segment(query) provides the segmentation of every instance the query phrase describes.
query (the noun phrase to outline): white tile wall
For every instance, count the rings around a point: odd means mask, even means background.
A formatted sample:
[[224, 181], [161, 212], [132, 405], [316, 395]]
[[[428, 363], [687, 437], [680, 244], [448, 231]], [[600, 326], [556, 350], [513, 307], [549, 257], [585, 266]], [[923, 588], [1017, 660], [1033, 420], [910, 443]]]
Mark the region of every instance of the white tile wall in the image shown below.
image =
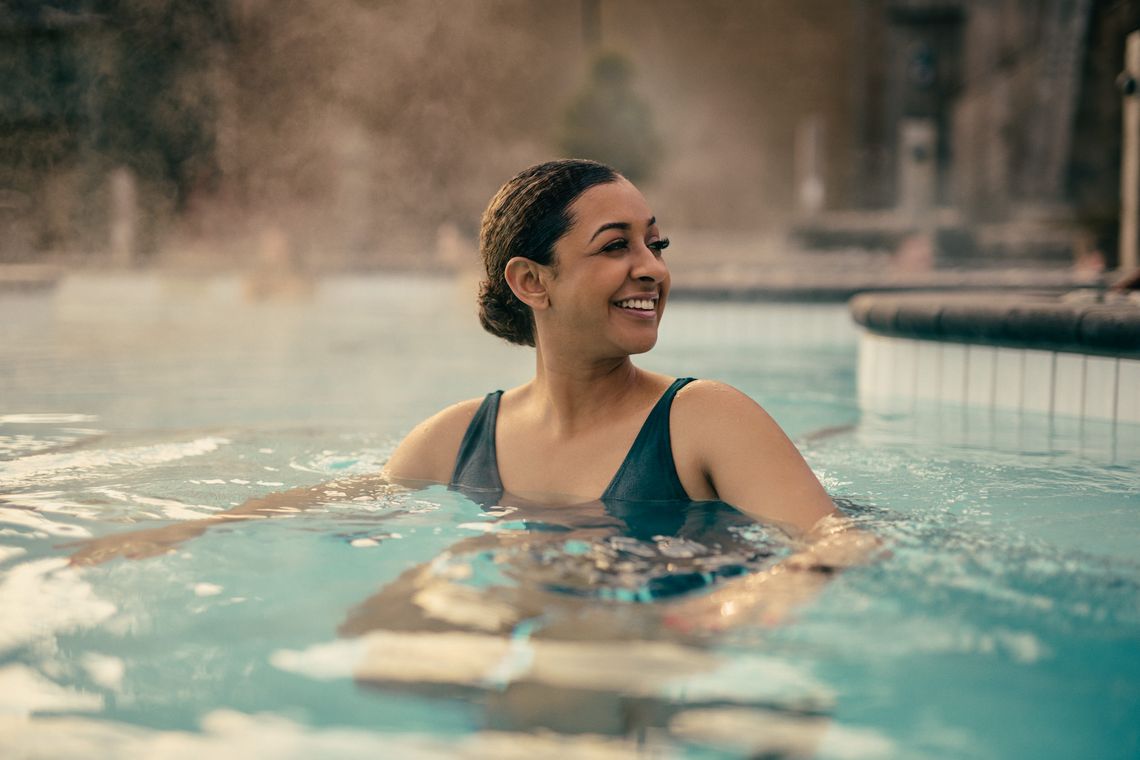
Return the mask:
[[874, 383], [878, 348], [885, 339], [873, 334], [865, 333], [860, 338], [857, 360], [857, 392], [860, 397], [877, 395], [881, 393]]
[[945, 401], [961, 404], [965, 402], [966, 377], [968, 356], [966, 345], [947, 342], [941, 342], [941, 361], [940, 398]]
[[1035, 350], [1023, 350], [1024, 358], [1022, 381], [1022, 410], [1052, 414], [1053, 391], [1054, 363], [1055, 353]]
[[873, 369], [873, 381], [876, 388], [885, 390], [881, 395], [889, 397], [894, 370], [896, 354], [895, 347], [897, 342], [888, 338], [883, 338], [880, 342], [877, 352], [877, 359]]
[[888, 386], [892, 395], [909, 397], [913, 398], [914, 394], [917, 360], [917, 341], [909, 340], [891, 341], [894, 345], [893, 370]]
[[1022, 379], [1024, 371], [1024, 354], [1021, 350], [1003, 347], [998, 347], [996, 351], [995, 364], [994, 395], [993, 403], [995, 407], [1005, 409], [1020, 410], [1022, 403]]
[[966, 404], [990, 407], [994, 405], [996, 364], [996, 349], [990, 346], [968, 345], [967, 350]]
[[[774, 304], [770, 307], [769, 322], [765, 325], [756, 325], [757, 328], [765, 328], [773, 342], [779, 345], [785, 345], [791, 340], [800, 339], [808, 341], [811, 324], [811, 320], [798, 319], [796, 315], [789, 304]], [[737, 321], [743, 326], [748, 323], [748, 313], [738, 314]]]
[[837, 304], [726, 303], [706, 304], [682, 301], [671, 305], [662, 326], [661, 344], [676, 346], [694, 342], [702, 346], [776, 345], [781, 346], [846, 346], [854, 342], [856, 334], [845, 306]]
[[916, 397], [921, 399], [936, 400], [940, 398], [941, 372], [941, 343], [932, 341], [917, 341], [916, 360], [916, 372], [915, 393]]
[[1116, 391], [1118, 360], [1113, 357], [1087, 356], [1085, 360], [1084, 393], [1082, 416], [1097, 419], [1114, 419], [1116, 415]]
[[1117, 384], [1117, 420], [1140, 423], [1140, 360], [1120, 359], [1118, 365]]
[[1114, 441], [1115, 449], [1113, 458], [1117, 461], [1127, 461], [1134, 464], [1137, 460], [1140, 449], [1140, 424], [1116, 424], [1114, 430], [1115, 436]]
[[1140, 423], [1140, 360], [1070, 353], [890, 338], [862, 332], [859, 338], [857, 380], [860, 399], [890, 400], [900, 406], [911, 405], [918, 399], [977, 408], [1020, 411], [1050, 415], [1060, 424], [1081, 419]]
[[1079, 418], [1083, 412], [1085, 356], [1081, 354], [1065, 353], [1055, 353], [1053, 396], [1053, 414]]

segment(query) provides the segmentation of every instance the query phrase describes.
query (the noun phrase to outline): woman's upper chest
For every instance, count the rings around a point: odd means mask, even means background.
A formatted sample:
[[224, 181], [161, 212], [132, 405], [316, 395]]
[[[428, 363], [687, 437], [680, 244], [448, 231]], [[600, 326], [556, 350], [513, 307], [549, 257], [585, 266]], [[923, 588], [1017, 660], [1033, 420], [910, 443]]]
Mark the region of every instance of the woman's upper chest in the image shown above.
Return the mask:
[[541, 501], [566, 503], [567, 499], [596, 499], [604, 497], [635, 500], [712, 499], [717, 497], [705, 475], [699, 460], [699, 447], [693, 446], [672, 410], [675, 393], [689, 382], [688, 378], [672, 382], [660, 395], [655, 388], [642, 402], [625, 411], [616, 409], [581, 426], [572, 434], [561, 433], [520, 407], [500, 409], [496, 433], [497, 465], [502, 487], [508, 492]]
[[524, 414], [501, 408], [495, 436], [496, 454], [500, 478], [505, 491], [541, 502], [563, 500], [569, 497], [582, 501], [598, 499], [606, 490], [629, 452], [645, 420], [645, 414], [627, 415], [586, 426], [570, 434], [561, 433]]

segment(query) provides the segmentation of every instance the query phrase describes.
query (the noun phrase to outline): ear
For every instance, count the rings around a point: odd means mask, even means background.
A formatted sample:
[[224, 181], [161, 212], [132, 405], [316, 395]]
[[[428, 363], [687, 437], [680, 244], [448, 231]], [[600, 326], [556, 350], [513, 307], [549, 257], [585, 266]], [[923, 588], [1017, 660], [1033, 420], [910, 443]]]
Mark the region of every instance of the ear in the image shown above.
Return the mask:
[[504, 273], [507, 284], [518, 299], [535, 310], [544, 309], [549, 305], [549, 299], [546, 287], [546, 280], [549, 272], [548, 268], [532, 260], [522, 257], [514, 257], [507, 262]]

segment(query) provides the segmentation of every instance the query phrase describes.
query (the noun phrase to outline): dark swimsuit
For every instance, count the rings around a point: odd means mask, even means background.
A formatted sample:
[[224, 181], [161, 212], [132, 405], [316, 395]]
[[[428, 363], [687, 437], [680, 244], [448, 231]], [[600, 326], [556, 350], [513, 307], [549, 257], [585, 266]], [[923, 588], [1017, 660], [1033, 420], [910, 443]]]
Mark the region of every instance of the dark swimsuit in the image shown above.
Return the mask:
[[[624, 460], [601, 497], [601, 502], [622, 501], [648, 502], [690, 500], [678, 477], [672, 453], [669, 421], [672, 402], [676, 392], [695, 378], [679, 378], [672, 383], [653, 407]], [[486, 396], [469, 425], [460, 447], [450, 484], [452, 488], [500, 498], [503, 492], [497, 461], [495, 437], [497, 417], [502, 391], [496, 391]]]
[[[670, 429], [670, 411], [676, 393], [695, 378], [679, 378], [670, 385], [653, 407], [621, 465], [599, 500], [604, 509], [597, 527], [620, 527], [622, 534], [643, 541], [653, 541], [665, 536], [692, 536], [701, 539], [709, 529], [719, 525], [722, 531], [731, 524], [748, 524], [752, 521], [721, 501], [693, 502], [680, 482], [672, 452]], [[487, 395], [469, 424], [458, 453], [450, 487], [486, 507], [500, 504], [505, 495], [497, 464], [495, 436], [497, 418], [502, 390]], [[747, 571], [742, 563], [732, 561], [719, 563], [702, 571], [672, 572], [648, 578], [638, 598], [644, 600], [682, 593], [712, 583], [716, 578], [733, 576]], [[542, 522], [525, 521], [531, 529], [561, 529], [544, 518]], [[584, 591], [550, 586], [552, 590], [578, 594]], [[762, 559], [763, 555], [753, 552], [748, 560]], [[579, 522], [576, 527], [590, 527]], [[602, 593], [595, 588], [589, 593]]]

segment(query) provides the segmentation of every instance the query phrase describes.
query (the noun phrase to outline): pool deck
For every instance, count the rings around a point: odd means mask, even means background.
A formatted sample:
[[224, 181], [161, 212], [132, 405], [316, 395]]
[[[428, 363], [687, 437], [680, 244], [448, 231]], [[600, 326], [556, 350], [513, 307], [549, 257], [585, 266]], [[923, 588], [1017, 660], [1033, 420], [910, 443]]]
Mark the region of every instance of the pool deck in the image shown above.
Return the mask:
[[890, 293], [960, 290], [977, 291], [1032, 291], [1051, 290], [1064, 291], [1080, 288], [1102, 286], [1101, 276], [1079, 275], [1068, 269], [948, 269], [913, 272], [882, 267], [868, 267], [852, 271], [838, 269], [821, 260], [817, 267], [805, 262], [796, 266], [766, 266], [716, 265], [699, 269], [680, 267], [674, 272], [671, 297], [689, 300], [812, 302], [842, 303], [861, 293], [871, 292]]
[[30, 264], [0, 264], [0, 293], [11, 292], [25, 292], [51, 289], [56, 286], [64, 273], [64, 269], [52, 265]]

